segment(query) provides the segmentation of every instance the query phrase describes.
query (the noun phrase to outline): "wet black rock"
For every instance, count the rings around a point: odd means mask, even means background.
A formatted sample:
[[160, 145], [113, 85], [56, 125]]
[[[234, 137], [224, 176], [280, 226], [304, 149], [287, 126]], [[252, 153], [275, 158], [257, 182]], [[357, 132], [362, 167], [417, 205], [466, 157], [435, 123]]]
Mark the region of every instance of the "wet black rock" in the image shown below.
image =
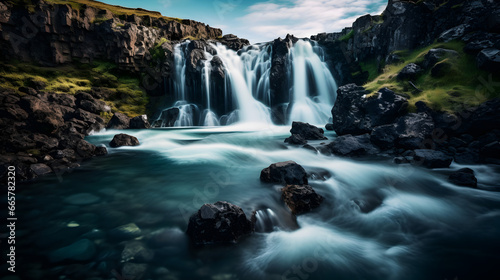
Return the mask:
[[453, 159], [453, 158], [440, 151], [428, 149], [415, 149], [414, 154], [415, 164], [421, 164], [428, 168], [444, 168], [449, 167]]
[[299, 134], [292, 134], [292, 135], [284, 140], [284, 142], [295, 145], [303, 145], [307, 144], [307, 140], [306, 140]]
[[290, 131], [293, 137], [294, 134], [299, 135], [306, 140], [324, 140], [328, 139], [324, 136], [324, 130], [315, 126], [302, 122], [295, 122], [295, 120], [292, 124], [292, 127]]
[[344, 135], [348, 134], [355, 135], [359, 135], [371, 132], [374, 127], [392, 123], [399, 117], [403, 115], [407, 112], [408, 103], [406, 99], [396, 94], [392, 91], [386, 88], [381, 89], [376, 97], [365, 98], [365, 96], [370, 93], [362, 87], [353, 84], [349, 84], [339, 88], [337, 92], [337, 99], [332, 109], [333, 126], [335, 131], [338, 135]]
[[396, 131], [398, 135], [398, 138], [396, 143], [396, 147], [405, 149], [410, 150], [424, 148], [425, 140], [431, 136], [434, 129], [434, 123], [432, 117], [425, 113], [411, 113], [397, 120], [396, 127]]
[[247, 219], [246, 215], [240, 207], [227, 202], [220, 201], [213, 204], [205, 204], [194, 214], [190, 217], [187, 230], [187, 234], [191, 239], [193, 243], [198, 245], [220, 243], [235, 243], [240, 238], [253, 232], [253, 226], [251, 221]]
[[287, 162], [282, 162], [271, 164], [269, 167], [265, 168], [261, 171], [260, 180], [264, 182], [272, 183], [289, 184], [299, 184], [299, 185], [308, 183], [307, 174], [304, 168], [295, 162], [293, 161], [285, 161]]
[[106, 127], [106, 129], [125, 129], [129, 128], [130, 122], [130, 118], [125, 115], [125, 114], [116, 112], [118, 113], [115, 113], [108, 123]]
[[378, 153], [378, 149], [371, 143], [369, 134], [366, 134], [357, 136], [347, 135], [340, 136], [331, 142], [328, 146], [333, 154], [344, 156], [358, 156], [370, 154], [374, 154]]
[[118, 134], [114, 136], [112, 140], [109, 144], [110, 146], [114, 148], [124, 146], [136, 146], [140, 145], [140, 144], [137, 138], [133, 136], [125, 134], [121, 133], [123, 134]]
[[469, 168], [463, 168], [459, 170], [454, 172], [449, 176], [448, 181], [456, 185], [477, 188], [477, 178], [476, 178], [473, 170]]
[[333, 131], [334, 129], [334, 128], [333, 124], [329, 123], [325, 125], [325, 129], [329, 131]]
[[286, 187], [281, 189], [282, 193], [282, 198], [290, 209], [294, 215], [300, 214], [311, 211], [313, 209], [319, 207], [324, 199], [322, 196], [317, 194], [311, 186], [307, 185], [287, 185]]
[[370, 141], [374, 144], [378, 146], [380, 148], [384, 150], [389, 149], [394, 147], [395, 142], [398, 137], [398, 134], [396, 130], [396, 126], [393, 124], [387, 124], [389, 125], [385, 125], [379, 126], [374, 128], [370, 136]]
[[171, 108], [166, 110], [162, 112], [160, 118], [163, 124], [161, 124], [165, 127], [173, 127], [180, 113], [180, 112], [179, 108], [174, 107], [176, 108]]
[[140, 116], [135, 117], [131, 119], [130, 118], [129, 128], [132, 129], [146, 129], [150, 128], [150, 123], [149, 123], [146, 115], [142, 115]]

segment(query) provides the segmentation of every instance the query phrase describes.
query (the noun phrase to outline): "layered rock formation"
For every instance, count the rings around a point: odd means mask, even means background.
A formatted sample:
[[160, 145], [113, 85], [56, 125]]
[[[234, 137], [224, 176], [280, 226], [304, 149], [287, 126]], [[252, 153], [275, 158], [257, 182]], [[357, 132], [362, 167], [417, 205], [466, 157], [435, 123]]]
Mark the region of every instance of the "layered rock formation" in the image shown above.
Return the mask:
[[[222, 35], [222, 31], [199, 22], [188, 20], [183, 20], [164, 17], [159, 13], [107, 5], [91, 6], [77, 3], [55, 4], [41, 0], [32, 0], [32, 11], [27, 7], [6, 2], [0, 3], [0, 29], [2, 33], [0, 44], [3, 59], [19, 58], [23, 60], [45, 65], [55, 65], [73, 62], [90, 62], [96, 59], [107, 60], [115, 62], [123, 69], [134, 71], [143, 71], [152, 59], [149, 50], [164, 38], [163, 42], [177, 41], [189, 37], [209, 39], [216, 39]], [[162, 46], [167, 51], [172, 47]]]
[[11, 90], [0, 88], [0, 128], [2, 132], [0, 139], [0, 166], [2, 177], [6, 174], [5, 170], [11, 165], [16, 167], [16, 173], [18, 180], [30, 179], [53, 172], [60, 176], [70, 168], [78, 167], [82, 161], [96, 156], [108, 154], [105, 147], [97, 147], [84, 140], [85, 136], [94, 131], [98, 131], [104, 128], [105, 120], [98, 115], [102, 112], [106, 112], [111, 109], [102, 101], [95, 98], [90, 94], [81, 92], [75, 95], [48, 93], [35, 90], [31, 88], [26, 88], [26, 94], [22, 96]]
[[495, 50], [500, 48], [499, 22], [500, 6], [498, 1], [485, 0], [467, 1], [462, 0], [414, 1], [389, 0], [387, 7], [381, 15], [374, 16], [366, 15], [357, 19], [352, 26], [338, 33], [322, 33], [311, 37], [325, 47], [329, 56], [329, 63], [340, 86], [352, 82], [362, 85], [368, 77], [368, 73], [363, 71], [359, 66], [359, 62], [374, 59], [381, 68], [385, 63], [398, 58], [390, 56], [393, 51], [413, 49], [429, 45], [435, 41], [446, 42], [457, 39], [462, 40], [466, 43], [466, 51], [475, 55], [483, 53], [479, 58], [486, 69], [490, 69], [495, 62]]
[[432, 110], [422, 102], [416, 102], [417, 112], [406, 114], [406, 100], [402, 97], [387, 89], [381, 89], [376, 97], [366, 97], [367, 92], [363, 88], [352, 84], [339, 87], [338, 94], [338, 101], [332, 110], [333, 128], [339, 137], [329, 144], [321, 151], [325, 153], [332, 153], [345, 156], [357, 156], [361, 155], [385, 153], [396, 155], [395, 163], [412, 163], [432, 168], [449, 166], [453, 158], [458, 163], [464, 164], [483, 163], [500, 163], [500, 129], [500, 99], [493, 99], [478, 106], [455, 114]]

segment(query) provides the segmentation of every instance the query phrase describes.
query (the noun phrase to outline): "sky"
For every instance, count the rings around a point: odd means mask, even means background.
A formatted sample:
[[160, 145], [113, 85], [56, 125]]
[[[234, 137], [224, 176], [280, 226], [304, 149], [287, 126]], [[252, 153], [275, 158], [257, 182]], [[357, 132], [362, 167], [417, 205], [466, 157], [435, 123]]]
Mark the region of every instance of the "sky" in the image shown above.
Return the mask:
[[160, 12], [165, 16], [189, 19], [202, 22], [214, 27], [221, 28], [224, 34], [234, 34], [241, 38], [249, 39], [251, 43], [256, 43], [270, 41], [280, 37], [284, 37], [288, 34], [292, 34], [299, 38], [313, 35], [323, 32], [339, 32], [345, 27], [350, 27], [357, 17], [367, 14], [377, 15], [381, 13], [387, 5], [387, 0], [252, 0], [150, 0], [146, 1], [128, 0], [99, 0], [106, 3], [134, 8], [141, 8]]

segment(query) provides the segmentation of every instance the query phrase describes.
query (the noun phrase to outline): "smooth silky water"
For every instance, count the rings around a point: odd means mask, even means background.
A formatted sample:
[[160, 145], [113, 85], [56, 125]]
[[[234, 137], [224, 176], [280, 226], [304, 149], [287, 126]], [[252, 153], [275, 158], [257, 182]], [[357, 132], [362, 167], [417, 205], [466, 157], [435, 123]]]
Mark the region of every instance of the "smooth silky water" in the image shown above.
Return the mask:
[[[97, 252], [92, 261], [76, 262], [89, 271], [97, 270], [110, 276], [113, 270], [119, 271], [123, 243], [109, 237], [108, 233], [112, 228], [134, 222], [142, 229], [144, 240], [155, 252], [155, 257], [148, 264], [152, 273], [150, 279], [160, 279], [153, 273], [159, 268], [166, 268], [177, 279], [457, 279], [486, 279], [500, 259], [500, 193], [455, 186], [446, 181], [447, 174], [464, 166], [452, 165], [451, 169], [430, 170], [404, 165], [395, 165], [389, 160], [364, 159], [354, 160], [316, 154], [308, 150], [285, 145], [282, 140], [289, 135], [289, 127], [247, 125], [212, 128], [186, 128], [126, 130], [139, 139], [142, 145], [134, 147], [109, 148], [108, 143], [118, 131], [107, 131], [86, 137], [92, 144], [107, 146], [109, 155], [81, 163], [81, 167], [63, 174], [46, 176], [34, 182], [21, 185], [17, 200], [20, 222], [18, 232], [20, 264], [28, 271], [33, 267], [57, 274], [61, 266], [47, 261], [49, 252], [88, 236], [89, 232], [101, 232], [96, 238]], [[248, 217], [257, 209], [257, 231], [233, 245], [196, 247], [190, 246], [185, 232], [189, 218], [202, 204], [227, 201], [243, 208]], [[293, 159], [313, 175], [309, 184], [326, 199], [319, 208], [294, 220], [280, 198], [280, 186], [259, 182], [260, 171], [271, 163]], [[499, 169], [488, 166], [469, 166], [476, 171], [481, 188], [495, 188], [500, 181]], [[88, 205], [76, 206], [66, 203], [68, 196], [86, 192], [100, 199]], [[164, 232], [162, 242], [151, 246], [147, 237], [158, 231]], [[335, 134], [327, 132], [326, 136], [331, 140]]]

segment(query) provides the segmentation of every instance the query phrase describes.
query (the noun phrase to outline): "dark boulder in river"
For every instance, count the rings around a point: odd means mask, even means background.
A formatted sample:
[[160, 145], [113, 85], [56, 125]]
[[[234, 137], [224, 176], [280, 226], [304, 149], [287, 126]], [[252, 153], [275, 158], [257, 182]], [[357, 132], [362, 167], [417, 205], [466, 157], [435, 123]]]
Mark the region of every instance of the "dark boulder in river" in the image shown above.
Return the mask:
[[292, 122], [292, 127], [290, 131], [292, 135], [298, 135], [302, 136], [305, 140], [324, 140], [328, 139], [324, 136], [324, 130], [315, 126], [308, 124], [310, 123], [298, 122]]
[[417, 164], [421, 164], [428, 168], [445, 168], [449, 167], [453, 159], [453, 158], [440, 151], [428, 149], [418, 149], [414, 151], [414, 158]]
[[316, 193], [312, 187], [308, 185], [288, 185], [284, 188], [282, 188], [282, 197], [286, 204], [295, 215], [304, 213], [310, 211], [315, 208], [319, 207], [324, 198]]
[[123, 134], [118, 134], [114, 136], [112, 140], [109, 144], [112, 147], [117, 148], [115, 147], [128, 146], [136, 146], [140, 145], [140, 144], [137, 138], [133, 136], [126, 134], [125, 134], [121, 133]]
[[448, 181], [456, 185], [477, 188], [477, 179], [474, 174], [473, 170], [469, 168], [463, 168], [459, 170], [454, 172], [449, 176]]
[[240, 207], [227, 202], [220, 201], [213, 204], [205, 204], [194, 214], [190, 217], [187, 230], [187, 234], [195, 244], [200, 245], [204, 244], [225, 243], [233, 243], [243, 236], [253, 232], [253, 225], [251, 221], [247, 219], [246, 215]]
[[262, 170], [260, 177], [261, 181], [270, 183], [293, 184], [298, 184], [300, 185], [308, 183], [307, 174], [304, 168], [295, 162], [293, 161], [286, 161], [272, 164], [268, 167]]

